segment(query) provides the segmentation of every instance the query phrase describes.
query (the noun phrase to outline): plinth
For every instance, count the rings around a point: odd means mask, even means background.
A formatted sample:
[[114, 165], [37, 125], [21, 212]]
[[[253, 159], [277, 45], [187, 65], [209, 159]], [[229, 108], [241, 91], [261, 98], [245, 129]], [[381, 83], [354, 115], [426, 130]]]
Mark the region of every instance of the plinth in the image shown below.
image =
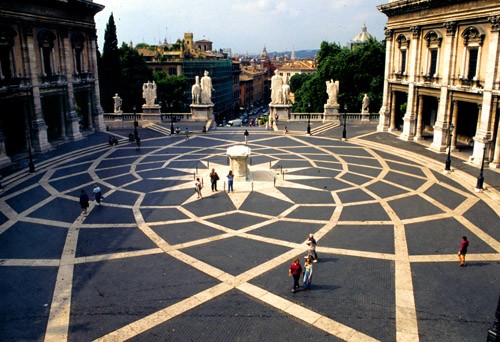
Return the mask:
[[324, 111], [323, 122], [330, 121], [339, 121], [340, 123], [339, 111], [340, 105], [338, 104], [330, 105], [325, 103], [324, 107]]
[[235, 180], [246, 180], [249, 174], [249, 169], [248, 165], [249, 157], [251, 153], [251, 149], [249, 147], [242, 145], [236, 145], [228, 148], [226, 153], [230, 159], [230, 168], [233, 172]]
[[269, 118], [270, 121], [274, 121], [278, 117], [278, 121], [283, 120], [287, 120], [288, 122], [291, 118], [291, 113], [292, 105], [278, 104], [272, 104], [272, 103], [269, 105], [270, 109], [270, 117], [271, 115], [273, 116]]
[[161, 113], [160, 106], [156, 104], [154, 105], [146, 105], [146, 104], [142, 106], [142, 113], [145, 114], [155, 114], [160, 115]]
[[213, 112], [214, 104], [192, 104], [191, 106], [192, 120], [197, 121], [201, 121], [205, 122], [213, 119]]

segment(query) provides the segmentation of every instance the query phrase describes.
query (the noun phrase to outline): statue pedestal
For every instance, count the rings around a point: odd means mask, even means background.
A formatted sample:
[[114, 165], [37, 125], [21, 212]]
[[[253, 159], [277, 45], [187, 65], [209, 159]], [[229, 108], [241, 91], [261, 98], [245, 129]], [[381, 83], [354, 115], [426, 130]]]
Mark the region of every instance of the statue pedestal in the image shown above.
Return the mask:
[[192, 119], [194, 121], [205, 121], [212, 120], [213, 118], [213, 112], [214, 104], [193, 104], [189, 107], [191, 107]]
[[277, 114], [278, 117], [278, 122], [281, 120], [285, 120], [289, 121], [291, 118], [291, 110], [293, 106], [288, 104], [271, 104], [273, 103], [269, 104], [270, 110], [270, 116], [269, 121], [274, 122]]
[[324, 111], [323, 122], [330, 121], [338, 121], [340, 122], [339, 110], [340, 106], [339, 104], [333, 105], [325, 104], [324, 107]]
[[160, 115], [161, 113], [160, 106], [156, 104], [154, 105], [146, 105], [146, 104], [142, 106], [142, 113], [145, 114], [155, 114]]
[[252, 150], [248, 147], [243, 145], [236, 145], [228, 148], [226, 153], [230, 159], [230, 168], [233, 172], [235, 180], [246, 180], [249, 174], [248, 160]]
[[370, 121], [370, 113], [368, 111], [362, 110], [361, 115], [361, 120], [364, 121]]

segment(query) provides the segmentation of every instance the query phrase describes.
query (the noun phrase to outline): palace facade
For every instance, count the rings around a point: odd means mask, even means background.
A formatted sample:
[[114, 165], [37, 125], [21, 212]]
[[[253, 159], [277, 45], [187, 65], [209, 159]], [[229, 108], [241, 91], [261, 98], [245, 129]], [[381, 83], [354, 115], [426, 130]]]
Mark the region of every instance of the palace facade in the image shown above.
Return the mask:
[[47, 152], [53, 144], [65, 140], [79, 140], [85, 131], [104, 130], [103, 112], [100, 104], [97, 65], [97, 40], [94, 16], [105, 7], [90, 0], [24, 0], [1, 0], [0, 5], [0, 167], [11, 163], [11, 157], [22, 155], [28, 151]]
[[470, 161], [480, 165], [484, 152], [491, 168], [500, 167], [500, 141], [499, 126], [500, 108], [500, 5], [498, 0], [465, 0], [459, 1], [437, 0], [404, 0], [391, 2], [378, 6], [378, 10], [387, 15], [385, 78], [383, 102], [380, 112], [379, 131], [401, 131], [400, 137], [405, 140], [432, 139], [430, 149], [443, 152], [451, 143], [451, 149], [470, 150]]

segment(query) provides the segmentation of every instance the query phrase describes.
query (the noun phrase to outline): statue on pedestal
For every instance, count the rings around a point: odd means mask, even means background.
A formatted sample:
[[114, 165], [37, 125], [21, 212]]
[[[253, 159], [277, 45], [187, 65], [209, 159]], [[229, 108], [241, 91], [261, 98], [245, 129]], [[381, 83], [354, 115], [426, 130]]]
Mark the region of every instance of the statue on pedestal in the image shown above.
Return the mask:
[[151, 82], [147, 81], [149, 82], [143, 84], [143, 97], [145, 101], [146, 106], [154, 106], [157, 95], [155, 81]]
[[192, 87], [192, 104], [199, 104], [201, 103], [201, 99], [202, 91], [201, 87], [199, 83], [199, 76], [195, 76], [195, 83]]
[[113, 98], [114, 100], [114, 113], [122, 113], [121, 107], [122, 105], [122, 101], [121, 96], [120, 98], [117, 92]]
[[209, 72], [205, 70], [204, 75], [201, 79], [201, 103], [204, 104], [212, 104], [211, 98], [213, 89], [212, 82], [211, 78], [208, 76]]
[[327, 105], [336, 106], [338, 106], [337, 96], [339, 91], [339, 82], [338, 80], [334, 82], [333, 80], [329, 80], [331, 81], [326, 81], [326, 85], [327, 89], [326, 91], [328, 95]]
[[290, 101], [290, 87], [288, 84], [287, 78], [284, 78], [283, 80], [282, 93], [283, 104], [287, 105]]
[[370, 98], [369, 98], [367, 94], [365, 94], [363, 99], [362, 102], [362, 113], [369, 113]]
[[278, 70], [277, 69], [274, 71], [274, 75], [271, 79], [271, 104], [282, 104], [284, 103], [283, 98], [283, 86], [284, 82], [282, 77], [278, 74]]

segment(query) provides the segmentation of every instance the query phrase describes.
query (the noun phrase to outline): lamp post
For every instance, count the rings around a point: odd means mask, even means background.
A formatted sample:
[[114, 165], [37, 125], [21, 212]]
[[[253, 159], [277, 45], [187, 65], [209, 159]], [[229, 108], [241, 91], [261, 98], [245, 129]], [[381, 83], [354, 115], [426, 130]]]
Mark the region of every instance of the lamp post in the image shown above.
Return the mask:
[[485, 140], [484, 142], [483, 153], [480, 171], [479, 177], [478, 177], [476, 186], [475, 191], [477, 191], [478, 192], [483, 190], [484, 176], [484, 164], [487, 147], [490, 142], [489, 140]]
[[450, 124], [449, 128], [448, 137], [448, 152], [446, 161], [445, 166], [445, 171], [450, 172], [451, 172], [451, 146], [452, 134], [454, 126], [453, 124]]
[[134, 137], [137, 137], [138, 133], [137, 128], [138, 128], [138, 124], [136, 111], [136, 107], [135, 105], [131, 108], [133, 109], [134, 117]]
[[172, 101], [170, 104], [170, 109], [171, 113], [170, 117], [171, 121], [171, 125], [170, 129], [171, 131], [171, 135], [175, 134], [174, 133], [174, 127], [173, 108], [174, 104]]
[[344, 117], [342, 137], [345, 140], [347, 140], [346, 133], [346, 127], [347, 111], [347, 104], [344, 104]]
[[307, 131], [307, 135], [311, 135], [310, 118], [311, 114], [310, 113], [311, 104], [309, 102], [307, 106], [308, 108], [308, 118]]
[[29, 169], [29, 173], [35, 173], [35, 166], [33, 160], [31, 144], [31, 125], [30, 123], [29, 131], [27, 135], [28, 150], [29, 158], [29, 165], [28, 163]]

